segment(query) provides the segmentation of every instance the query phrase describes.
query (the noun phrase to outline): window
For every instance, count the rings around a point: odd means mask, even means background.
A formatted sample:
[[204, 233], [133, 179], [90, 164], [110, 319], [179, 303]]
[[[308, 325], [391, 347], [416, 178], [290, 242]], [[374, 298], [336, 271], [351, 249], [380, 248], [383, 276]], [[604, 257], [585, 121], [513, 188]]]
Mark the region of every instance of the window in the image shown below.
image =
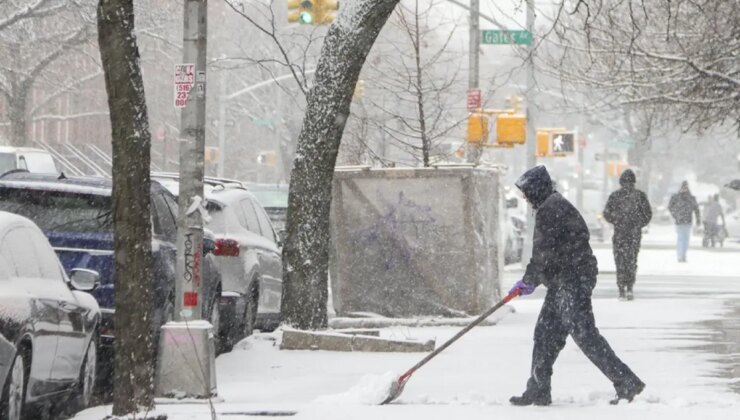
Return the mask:
[[58, 173], [55, 163], [51, 155], [47, 153], [28, 153], [24, 155], [27, 168], [29, 172], [38, 173]]
[[155, 193], [152, 197], [152, 202], [154, 210], [153, 221], [154, 230], [155, 234], [160, 235], [170, 241], [175, 241], [177, 230], [174, 218], [162, 194], [160, 193]]
[[3, 174], [9, 171], [15, 170], [17, 162], [16, 161], [16, 155], [9, 153], [0, 153], [0, 174]]
[[246, 198], [240, 202], [243, 213], [246, 220], [247, 228], [248, 229], [253, 232], [261, 235], [258, 219], [250, 199]]
[[110, 197], [27, 189], [9, 189], [0, 189], [0, 210], [2, 210], [21, 215], [30, 219], [44, 232], [104, 233], [113, 233], [111, 202]]
[[24, 234], [29, 242], [33, 242], [37, 257], [37, 264], [42, 278], [58, 281], [64, 281], [61, 273], [59, 261], [54, 251], [49, 244], [47, 239], [42, 233], [30, 228], [23, 228]]
[[41, 277], [36, 251], [32, 241], [28, 236], [30, 230], [23, 228], [15, 228], [6, 235], [3, 241], [3, 253], [12, 260], [12, 267], [18, 277], [27, 278], [37, 278]]
[[258, 205], [253, 203], [254, 208], [256, 212], [261, 228], [262, 235], [266, 238], [274, 242], [277, 242], [269, 219], [262, 208]]

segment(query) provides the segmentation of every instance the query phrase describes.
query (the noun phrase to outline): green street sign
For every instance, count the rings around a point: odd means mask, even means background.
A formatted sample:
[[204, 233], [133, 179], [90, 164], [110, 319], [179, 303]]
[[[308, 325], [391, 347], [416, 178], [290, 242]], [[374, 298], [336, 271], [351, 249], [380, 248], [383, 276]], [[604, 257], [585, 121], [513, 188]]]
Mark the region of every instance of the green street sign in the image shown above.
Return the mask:
[[481, 44], [500, 45], [530, 45], [532, 42], [532, 37], [531, 33], [525, 30], [481, 30]]

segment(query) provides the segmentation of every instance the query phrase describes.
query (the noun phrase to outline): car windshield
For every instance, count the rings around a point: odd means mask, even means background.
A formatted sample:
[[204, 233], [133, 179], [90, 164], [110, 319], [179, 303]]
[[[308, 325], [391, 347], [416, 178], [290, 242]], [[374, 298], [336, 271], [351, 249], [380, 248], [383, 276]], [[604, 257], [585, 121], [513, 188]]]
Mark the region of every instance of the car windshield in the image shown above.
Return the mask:
[[113, 229], [110, 198], [101, 196], [65, 193], [24, 189], [0, 189], [0, 210], [18, 214], [28, 218], [34, 222], [45, 232], [105, 233], [112, 233]]
[[7, 153], [0, 153], [0, 175], [12, 170], [16, 169], [16, 158], [15, 154]]
[[287, 208], [288, 204], [288, 189], [283, 189], [249, 188], [249, 190], [257, 199], [262, 206], [266, 208]]

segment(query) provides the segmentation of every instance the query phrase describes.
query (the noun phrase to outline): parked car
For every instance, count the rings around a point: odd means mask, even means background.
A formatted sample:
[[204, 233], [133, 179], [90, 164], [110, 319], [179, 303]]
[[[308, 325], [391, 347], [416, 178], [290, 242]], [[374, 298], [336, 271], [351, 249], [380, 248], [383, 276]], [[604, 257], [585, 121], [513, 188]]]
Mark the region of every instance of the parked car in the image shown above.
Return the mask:
[[[112, 215], [111, 180], [102, 178], [90, 177], [60, 177], [47, 175], [23, 173], [13, 173], [0, 178], [0, 209], [28, 217], [38, 225], [48, 238], [68, 274], [77, 269], [95, 270], [100, 276], [100, 286], [91, 292], [102, 309], [102, 320], [100, 330], [101, 377], [108, 378], [112, 367], [114, 332], [113, 318], [114, 302], [113, 222]], [[154, 284], [152, 290], [155, 305], [152, 327], [157, 335], [161, 326], [171, 316], [174, 309], [175, 264], [176, 256], [176, 230], [175, 217], [177, 206], [175, 197], [157, 182], [152, 182], [151, 193], [153, 234], [152, 235]], [[218, 329], [219, 315], [217, 301], [221, 289], [220, 280], [211, 253], [204, 253], [203, 266], [205, 315]], [[205, 249], [212, 249], [214, 244], [209, 244]]]
[[89, 405], [94, 389], [97, 361], [97, 330], [101, 317], [99, 306], [89, 293], [97, 286], [98, 274], [89, 270], [73, 270], [69, 279], [46, 237], [32, 221], [12, 213], [0, 212], [0, 383], [2, 387], [0, 398], [0, 417], [4, 420], [17, 420], [37, 417], [27, 414], [37, 405], [52, 399], [63, 400], [71, 398], [75, 409], [83, 409]]
[[266, 211], [276, 231], [281, 235], [286, 227], [289, 187], [285, 184], [270, 184], [246, 183], [245, 186], [251, 192]]
[[[215, 247], [214, 256], [223, 286], [221, 294], [221, 321], [220, 340], [223, 350], [229, 350], [242, 338], [251, 334], [254, 329], [271, 330], [279, 325], [282, 288], [282, 262], [279, 239], [267, 214], [255, 197], [238, 181], [210, 178], [205, 178], [205, 188], [206, 208], [210, 217], [205, 227], [215, 236]], [[177, 192], [178, 176], [171, 174], [158, 174], [154, 177], [173, 192]]]
[[36, 173], [59, 174], [59, 169], [52, 155], [47, 151], [42, 149], [23, 147], [16, 147], [0, 146], [0, 175], [13, 171], [19, 171]]

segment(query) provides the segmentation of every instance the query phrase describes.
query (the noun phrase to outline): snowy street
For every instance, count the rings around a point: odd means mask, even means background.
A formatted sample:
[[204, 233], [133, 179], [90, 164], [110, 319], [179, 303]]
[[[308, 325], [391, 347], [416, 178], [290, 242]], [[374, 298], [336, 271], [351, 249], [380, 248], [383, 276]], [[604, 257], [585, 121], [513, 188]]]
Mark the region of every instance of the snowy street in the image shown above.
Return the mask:
[[[631, 404], [607, 405], [614, 392], [608, 380], [590, 363], [570, 339], [555, 366], [552, 407], [526, 408], [510, 406], [508, 397], [522, 392], [529, 372], [532, 332], [545, 290], [512, 302], [516, 312], [508, 315], [496, 326], [477, 328], [413, 376], [400, 399], [390, 406], [363, 405], [364, 390], [346, 391], [361, 382], [362, 376], [404, 371], [424, 355], [420, 353], [390, 354], [279, 351], [273, 336], [259, 334], [240, 343], [234, 351], [217, 358], [220, 397], [213, 404], [219, 418], [251, 418], [258, 414], [292, 415], [298, 419], [539, 419], [622, 419], [727, 419], [740, 408], [740, 359], [740, 279], [737, 275], [738, 252], [690, 249], [688, 265], [677, 264], [674, 250], [646, 250], [641, 254], [640, 273], [635, 289], [636, 301], [618, 302], [610, 250], [602, 247], [596, 251], [602, 270], [594, 296], [594, 309], [598, 327], [622, 359], [645, 381], [648, 388]], [[209, 405], [164, 401], [156, 407], [174, 420], [211, 419]], [[438, 345], [456, 332], [458, 328], [389, 328], [382, 331], [382, 336], [423, 339], [436, 337]], [[98, 407], [79, 414], [75, 420], [100, 419], [110, 407]], [[508, 270], [504, 290], [521, 276], [519, 270]], [[691, 274], [693, 263], [712, 275]], [[683, 269], [690, 275], [679, 275]]]

